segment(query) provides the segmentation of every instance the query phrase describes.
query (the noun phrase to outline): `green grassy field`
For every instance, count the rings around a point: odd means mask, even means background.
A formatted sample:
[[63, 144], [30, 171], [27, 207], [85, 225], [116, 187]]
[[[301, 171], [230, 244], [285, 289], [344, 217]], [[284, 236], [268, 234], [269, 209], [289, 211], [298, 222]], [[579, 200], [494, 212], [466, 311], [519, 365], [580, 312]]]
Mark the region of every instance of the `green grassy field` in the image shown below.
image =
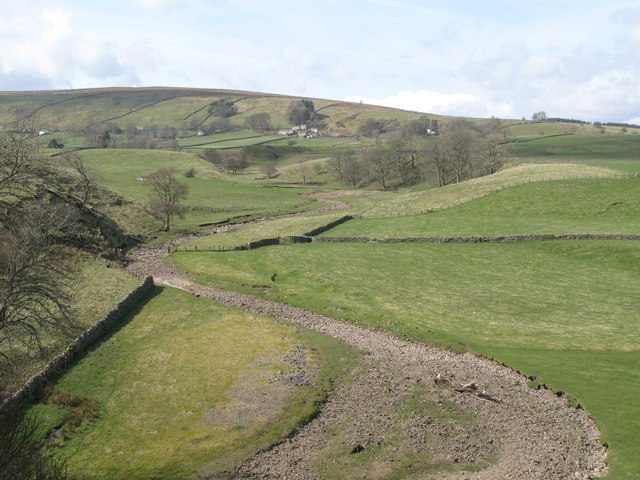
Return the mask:
[[549, 164], [523, 163], [522, 164], [508, 165], [497, 173], [459, 183], [447, 185], [443, 187], [394, 195], [386, 195], [382, 197], [360, 197], [357, 204], [363, 208], [362, 216], [371, 217], [386, 217], [421, 214], [431, 210], [447, 208], [474, 200], [492, 193], [517, 185], [542, 181], [584, 178], [604, 178], [627, 177], [627, 173], [611, 169], [594, 166], [564, 163], [558, 164]]
[[572, 160], [640, 160], [640, 135], [626, 134], [615, 134], [595, 135], [571, 135], [539, 139], [534, 141], [508, 144], [507, 149], [508, 154], [513, 157], [540, 159], [554, 159], [563, 161]]
[[[194, 228], [197, 224], [223, 220], [230, 217], [248, 214], [259, 215], [289, 211], [298, 211], [313, 208], [316, 201], [308, 197], [299, 196], [297, 191], [290, 189], [262, 188], [217, 178], [219, 172], [216, 167], [194, 155], [189, 153], [147, 150], [89, 150], [81, 153], [91, 171], [101, 182], [119, 194], [146, 204], [151, 196], [151, 188], [139, 179], [158, 169], [167, 168], [174, 168], [178, 179], [189, 187], [189, 193], [183, 203], [188, 209], [185, 219], [176, 219], [177, 228]], [[183, 178], [183, 172], [190, 168], [196, 168], [196, 178]]]
[[195, 136], [184, 138], [179, 140], [179, 146], [184, 147], [195, 146], [205, 144], [208, 146], [214, 147], [219, 143], [227, 142], [227, 141], [250, 137], [253, 138], [263, 138], [260, 134], [247, 130], [233, 130], [231, 131], [201, 136]]
[[190, 250], [198, 249], [203, 250], [214, 250], [221, 247], [227, 248], [244, 245], [250, 242], [268, 238], [296, 235], [300, 235], [313, 229], [327, 224], [345, 215], [345, 210], [336, 212], [323, 213], [272, 220], [244, 226], [230, 231], [202, 237], [182, 243], [176, 248]]
[[590, 126], [588, 131], [587, 128], [573, 124], [542, 122], [539, 123], [529, 122], [505, 126], [507, 137], [509, 139], [517, 140], [547, 135], [570, 133], [575, 130], [577, 134], [583, 134], [591, 130], [597, 133], [597, 131]]
[[579, 233], [640, 233], [640, 178], [628, 179], [584, 179], [538, 182], [516, 186], [452, 208], [425, 214], [383, 218], [363, 218], [350, 221], [322, 234], [326, 236], [363, 236], [375, 238], [386, 238], [420, 236], [478, 236]]
[[640, 169], [640, 157], [636, 160], [625, 161], [623, 160], [597, 161], [591, 161], [583, 162], [586, 164], [608, 168], [614, 169], [635, 174], [638, 176]]
[[[640, 340], [637, 325], [640, 247], [632, 241], [559, 241], [510, 244], [314, 244], [270, 247], [248, 252], [176, 252], [170, 259], [205, 283], [283, 301], [404, 336], [491, 355], [573, 396], [593, 414], [610, 448], [611, 480], [640, 480], [640, 418]], [[329, 387], [329, 378], [338, 374], [337, 361], [350, 354], [332, 340], [170, 289], [160, 288], [128, 318], [127, 323], [93, 349], [57, 381], [54, 388], [95, 402], [100, 416], [67, 433], [58, 454], [68, 457], [73, 472], [89, 473], [89, 478], [183, 478], [194, 473], [206, 477], [278, 439], [316, 408], [314, 403]], [[229, 119], [235, 131], [178, 140], [184, 151], [106, 149], [81, 152], [99, 181], [132, 202], [106, 207], [131, 232], [157, 234], [158, 227], [143, 210], [152, 189], [139, 179], [160, 168], [176, 168], [178, 179], [189, 187], [187, 218], [176, 222], [177, 232], [237, 216], [258, 216], [313, 209], [319, 203], [298, 194], [314, 189], [342, 188], [326, 161], [331, 155], [388, 140], [391, 132], [377, 138], [332, 137], [304, 139], [260, 136], [243, 128], [248, 115], [269, 112], [273, 127], [289, 127], [285, 112], [293, 97], [226, 91], [159, 88], [1, 94], [0, 130], [20, 116], [34, 113], [35, 126], [55, 133], [32, 139], [43, 147], [54, 137], [71, 147], [86, 146], [87, 139], [80, 133], [88, 126], [116, 128], [132, 123], [140, 128], [172, 126], [185, 136], [194, 135], [202, 122], [210, 122], [207, 105], [220, 98], [233, 100], [239, 112]], [[325, 234], [375, 237], [526, 234], [531, 233], [640, 233], [640, 179], [640, 134], [608, 126], [604, 135], [590, 125], [503, 121], [506, 142], [504, 149], [513, 162], [494, 175], [436, 189], [428, 182], [394, 192], [343, 198], [354, 206], [343, 211], [275, 220], [188, 242], [184, 248], [231, 247], [262, 238], [298, 234], [350, 212], [363, 215]], [[246, 390], [248, 373], [264, 388], [265, 376], [287, 366], [273, 357], [299, 344], [323, 373], [317, 387], [288, 393], [271, 419], [255, 418], [251, 426], [208, 424], [202, 420], [212, 408], [232, 408], [234, 388]], [[74, 311], [83, 326], [95, 320], [137, 282], [104, 263], [81, 263], [74, 285]], [[354, 134], [368, 118], [390, 123], [393, 129], [424, 114], [374, 106], [313, 99], [331, 133]], [[240, 175], [227, 175], [198, 157], [199, 148], [238, 148], [268, 140], [273, 147], [285, 147], [292, 139], [300, 149], [278, 149], [278, 159], [259, 159]], [[57, 405], [35, 405], [31, 412], [46, 420], [44, 431], [58, 425], [69, 412]], [[266, 180], [259, 167], [270, 160], [278, 164], [279, 177]], [[197, 177], [188, 179], [182, 174], [195, 167]], [[121, 146], [125, 135], [113, 134]], [[541, 138], [570, 131], [571, 135]], [[471, 119], [480, 126], [488, 120]]]
[[[122, 326], [93, 348], [53, 384], [53, 390], [96, 402], [100, 417], [83, 423], [65, 436], [53, 452], [68, 458], [70, 470], [86, 478], [115, 479], [183, 478], [194, 473], [209, 475], [268, 445], [288, 432], [299, 422], [312, 413], [339, 369], [339, 359], [351, 356], [338, 342], [314, 333], [276, 323], [269, 318], [257, 316], [176, 290], [156, 287], [154, 293], [130, 314]], [[267, 381], [280, 371], [289, 371], [293, 368], [282, 356], [296, 348], [304, 350], [309, 373], [318, 375], [318, 381], [307, 387], [284, 387], [278, 392]], [[64, 414], [59, 406], [37, 403], [29, 412], [48, 422], [48, 428], [54, 428]], [[227, 411], [231, 417], [221, 419], [217, 411]], [[242, 393], [256, 391], [253, 396]]]
[[[640, 253], [636, 242], [565, 241], [510, 244], [434, 245], [318, 244], [272, 247], [246, 252], [209, 253], [179, 252], [172, 255], [173, 262], [182, 268], [196, 273], [199, 281], [225, 288], [246, 290], [243, 284], [271, 285], [265, 295], [333, 316], [460, 349], [462, 343], [476, 351], [494, 355], [500, 360], [521, 362], [528, 374], [535, 375], [574, 396], [594, 414], [611, 446], [613, 464], [611, 478], [637, 478], [639, 463], [635, 454], [640, 444], [634, 433], [640, 426], [637, 403], [639, 372], [635, 367], [640, 357], [638, 329], [632, 327], [637, 319], [638, 268]], [[599, 356], [606, 360], [585, 367], [581, 359]], [[551, 368], [545, 352], [555, 357], [557, 363]], [[618, 421], [623, 415], [628, 420], [623, 424]]]

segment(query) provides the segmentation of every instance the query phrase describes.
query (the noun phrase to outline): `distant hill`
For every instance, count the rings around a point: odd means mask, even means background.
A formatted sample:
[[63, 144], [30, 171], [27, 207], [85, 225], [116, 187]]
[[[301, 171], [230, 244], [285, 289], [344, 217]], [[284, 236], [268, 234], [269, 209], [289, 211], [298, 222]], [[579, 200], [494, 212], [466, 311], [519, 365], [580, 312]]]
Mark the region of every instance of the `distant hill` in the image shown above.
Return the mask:
[[[109, 126], [123, 129], [129, 124], [142, 128], [153, 126], [159, 128], [174, 127], [180, 130], [196, 130], [214, 119], [207, 108], [214, 102], [224, 100], [232, 103], [238, 112], [227, 118], [232, 126], [243, 126], [248, 116], [261, 113], [269, 113], [273, 129], [295, 126], [285, 118], [291, 102], [302, 98], [290, 96], [232, 90], [200, 89], [161, 87], [135, 88], [119, 87], [113, 88], [70, 90], [18, 92], [0, 92], [0, 127], [8, 127], [17, 120], [32, 120], [36, 128], [52, 132], [84, 131], [88, 128]], [[368, 119], [374, 118], [389, 121], [407, 121], [423, 114], [384, 107], [313, 98], [312, 102], [315, 109], [317, 120], [333, 131], [345, 133], [353, 132]]]
[[[458, 118], [358, 103], [235, 90], [203, 89], [168, 87], [114, 87], [94, 89], [9, 92], [0, 92], [0, 131], [14, 128], [16, 121], [29, 123], [36, 137], [38, 132], [46, 135], [40, 143], [58, 149], [58, 143], [49, 144], [53, 138], [66, 148], [109, 147], [145, 149], [168, 148], [231, 150], [253, 145], [269, 144], [270, 148], [286, 146], [293, 136], [299, 146], [329, 157], [338, 151], [359, 150], [376, 141], [387, 142], [407, 124], [424, 116], [444, 127]], [[521, 161], [545, 159], [578, 161], [591, 160], [638, 160], [636, 153], [640, 147], [640, 129], [633, 126], [590, 124], [559, 119], [536, 122], [527, 120], [464, 118], [477, 125], [495, 128], [497, 123], [506, 155]], [[308, 124], [310, 137], [331, 137], [336, 141], [324, 144], [316, 138], [309, 142], [293, 129], [297, 124], [291, 111], [303, 104], [303, 99], [313, 110]], [[337, 142], [359, 135], [361, 140]]]

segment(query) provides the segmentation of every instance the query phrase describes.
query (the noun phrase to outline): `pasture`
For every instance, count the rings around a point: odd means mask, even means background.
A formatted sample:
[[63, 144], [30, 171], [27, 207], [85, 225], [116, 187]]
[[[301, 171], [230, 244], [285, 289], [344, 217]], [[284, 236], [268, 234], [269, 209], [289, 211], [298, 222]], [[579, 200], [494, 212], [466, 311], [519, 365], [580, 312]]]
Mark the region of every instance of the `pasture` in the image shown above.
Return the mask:
[[[339, 343], [321, 335], [285, 325], [173, 289], [156, 287], [154, 294], [135, 309], [119, 328], [92, 349], [54, 383], [52, 398], [70, 396], [85, 399], [97, 405], [98, 418], [80, 420], [76, 427], [66, 427], [51, 451], [69, 458], [70, 470], [88, 479], [146, 479], [150, 478], [177, 479], [193, 474], [210, 475], [255, 452], [281, 437], [314, 412], [339, 370], [339, 359], [351, 356]], [[46, 421], [44, 429], [53, 429], [71, 411], [52, 402], [31, 406], [30, 413]], [[307, 386], [290, 386], [278, 379], [301, 370], [311, 380]], [[289, 359], [295, 354], [295, 363]]]
[[327, 224], [345, 215], [345, 211], [341, 210], [337, 213], [329, 212], [271, 220], [247, 225], [225, 232], [198, 238], [181, 243], [177, 249], [184, 249], [191, 250], [195, 249], [206, 250], [220, 248], [231, 248], [266, 238], [300, 235], [313, 229]]
[[[186, 242], [169, 260], [203, 283], [284, 302], [360, 324], [462, 351], [470, 350], [494, 357], [569, 395], [593, 414], [609, 447], [610, 480], [640, 480], [640, 403], [640, 339], [638, 321], [640, 247], [637, 241], [533, 241], [510, 244], [328, 244], [285, 245], [240, 252], [207, 252], [210, 247], [232, 247], [267, 237], [297, 235], [351, 212], [362, 216], [324, 234], [374, 237], [511, 235], [545, 233], [640, 233], [640, 136], [637, 129], [608, 128], [604, 134], [592, 126], [503, 121], [506, 154], [512, 160], [496, 174], [436, 189], [431, 181], [365, 196], [335, 196], [351, 204], [348, 209], [266, 221]], [[329, 338], [172, 289], [159, 287], [120, 326], [53, 382], [53, 397], [82, 399], [95, 407], [85, 419], [54, 400], [31, 406], [30, 413], [44, 419], [43, 435], [71, 418], [75, 419], [49, 449], [69, 459], [70, 470], [90, 478], [158, 478], [211, 477], [286, 435], [318, 409], [318, 405], [354, 354]], [[0, 127], [5, 128], [20, 115], [55, 133], [32, 139], [44, 147], [54, 137], [71, 147], [87, 146], [86, 127], [112, 129], [118, 146], [126, 138], [120, 129], [131, 123], [150, 132], [166, 126], [178, 129], [180, 151], [108, 149], [82, 151], [91, 174], [126, 199], [103, 207], [131, 233], [150, 234], [149, 242], [164, 240], [144, 208], [152, 192], [143, 177], [160, 168], [175, 168], [178, 180], [189, 187], [186, 218], [176, 220], [175, 232], [193, 232], [201, 224], [312, 210], [322, 205], [304, 193], [342, 187], [328, 163], [331, 155], [390, 140], [403, 124], [424, 114], [360, 104], [313, 99], [328, 133], [348, 136], [302, 139], [258, 134], [245, 129], [245, 120], [254, 113], [270, 113], [273, 127], [291, 126], [285, 115], [293, 97], [232, 91], [164, 89], [160, 88], [2, 94]], [[74, 313], [83, 326], [97, 319], [138, 282], [104, 262], [79, 263], [74, 282]], [[203, 148], [235, 149], [267, 141], [271, 150], [239, 175], [226, 174], [197, 156]], [[220, 97], [233, 101], [238, 113], [230, 117], [231, 131], [201, 137], [193, 136], [200, 127], [214, 120], [207, 107]], [[291, 354], [301, 361], [312, 382], [304, 387], [272, 389], [279, 372], [292, 372]], [[388, 130], [377, 138], [350, 137], [370, 118], [381, 122]], [[344, 473], [330, 461], [349, 455], [327, 448], [327, 471], [336, 476]], [[279, 167], [277, 177], [268, 180], [259, 168], [271, 161]], [[240, 403], [256, 414], [242, 417]], [[195, 178], [185, 178], [189, 169], [196, 169]], [[480, 127], [489, 120], [471, 119]], [[172, 142], [156, 138], [156, 146]], [[53, 351], [63, 343], [52, 339]], [[374, 460], [369, 450], [361, 458]], [[448, 118], [428, 115], [442, 123]]]
[[[311, 198], [298, 195], [297, 191], [289, 189], [265, 188], [242, 184], [217, 178], [219, 172], [216, 167], [192, 154], [178, 152], [118, 149], [120, 150], [90, 150], [82, 153], [89, 169], [108, 187], [127, 198], [132, 199], [143, 204], [147, 203], [152, 194], [152, 188], [141, 179], [152, 172], [164, 168], [176, 168], [176, 177], [189, 188], [189, 193], [183, 203], [188, 210], [184, 219], [175, 218], [177, 228], [195, 228], [200, 223], [220, 221], [231, 217], [250, 214], [256, 216], [311, 209], [317, 202]], [[183, 172], [193, 167], [196, 171], [196, 178], [183, 178]]]
[[452, 208], [418, 215], [378, 218], [362, 218], [349, 221], [322, 234], [326, 236], [365, 236], [373, 238], [468, 236], [506, 236], [511, 235], [579, 233], [640, 234], [640, 179], [611, 178], [607, 179], [582, 179], [546, 181], [524, 184], [503, 190]]
[[460, 183], [447, 185], [443, 187], [394, 195], [388, 194], [383, 197], [361, 197], [357, 204], [363, 208], [362, 215], [366, 217], [387, 217], [413, 215], [453, 207], [517, 185], [542, 181], [583, 178], [607, 178], [628, 177], [627, 173], [611, 169], [594, 166], [562, 163], [558, 164], [545, 164], [524, 163], [507, 166], [495, 174], [476, 178]]
[[[640, 442], [635, 433], [640, 426], [640, 415], [637, 404], [637, 385], [640, 380], [637, 319], [637, 303], [640, 251], [635, 241], [558, 241], [509, 244], [414, 244], [392, 245], [368, 244], [314, 244], [270, 247], [244, 252], [176, 252], [171, 260], [180, 267], [197, 275], [198, 282], [246, 292], [248, 284], [269, 285], [262, 295], [340, 318], [462, 350], [468, 348], [512, 363], [556, 388], [566, 391], [593, 414], [611, 447], [613, 478], [637, 478], [639, 463], [636, 455]], [[584, 365], [584, 359], [601, 359]]]
[[542, 138], [526, 142], [511, 143], [506, 146], [506, 150], [509, 156], [519, 158], [565, 161], [577, 160], [581, 161], [594, 160], [607, 161], [638, 160], [640, 148], [640, 135], [616, 133], [601, 135], [570, 135], [555, 137]]

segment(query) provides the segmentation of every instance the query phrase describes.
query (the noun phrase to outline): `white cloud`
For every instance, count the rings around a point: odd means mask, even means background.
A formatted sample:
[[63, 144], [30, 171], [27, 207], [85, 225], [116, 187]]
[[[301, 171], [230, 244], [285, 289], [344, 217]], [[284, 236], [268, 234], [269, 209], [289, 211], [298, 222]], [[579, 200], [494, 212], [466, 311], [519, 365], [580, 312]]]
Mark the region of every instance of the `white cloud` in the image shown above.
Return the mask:
[[154, 10], [160, 10], [169, 7], [178, 6], [176, 5], [187, 3], [185, 0], [133, 0], [134, 5]]
[[382, 98], [376, 98], [356, 96], [347, 96], [344, 101], [358, 102], [404, 109], [406, 110], [447, 115], [455, 115], [477, 117], [485, 117], [496, 116], [504, 118], [513, 115], [512, 106], [506, 102], [494, 104], [482, 100], [473, 94], [465, 93], [444, 93], [426, 90], [417, 91], [402, 91], [396, 94]]
[[633, 125], [640, 125], [640, 116], [636, 117], [634, 117], [627, 120], [623, 123], [635, 124]]
[[42, 11], [42, 18], [48, 23], [48, 27], [42, 32], [41, 39], [43, 44], [54, 44], [69, 36], [72, 32], [71, 24], [72, 16], [71, 14], [61, 9], [58, 8], [54, 9], [46, 9]]
[[616, 118], [627, 118], [640, 110], [640, 73], [631, 69], [613, 70], [596, 75], [584, 82], [565, 86], [561, 89], [555, 88], [550, 88], [542, 93], [538, 106], [552, 116], [566, 116], [570, 115], [576, 118], [593, 121], [609, 121]]
[[557, 60], [546, 56], [537, 56], [524, 60], [520, 66], [520, 72], [525, 78], [534, 79], [546, 78], [558, 71], [559, 67]]
[[119, 55], [120, 47], [110, 36], [88, 33], [83, 34], [74, 30], [72, 14], [60, 8], [41, 10], [40, 20], [15, 30], [6, 36], [5, 46], [0, 53], [0, 89], [78, 88], [97, 85], [138, 84], [134, 64], [125, 64]]
[[638, 25], [630, 31], [628, 38], [629, 41], [632, 46], [636, 51], [639, 55], [640, 53], [640, 25]]

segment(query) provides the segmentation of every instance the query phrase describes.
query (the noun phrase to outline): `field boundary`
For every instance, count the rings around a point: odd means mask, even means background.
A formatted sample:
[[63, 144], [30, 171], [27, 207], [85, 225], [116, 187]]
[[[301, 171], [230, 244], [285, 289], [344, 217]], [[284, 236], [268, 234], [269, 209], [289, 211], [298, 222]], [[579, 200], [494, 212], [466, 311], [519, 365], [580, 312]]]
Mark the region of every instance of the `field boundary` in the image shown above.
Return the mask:
[[246, 245], [230, 246], [213, 245], [209, 246], [195, 246], [191, 248], [186, 246], [168, 248], [168, 253], [181, 252], [228, 251], [245, 251], [268, 246], [297, 244], [317, 242], [324, 243], [512, 243], [528, 241], [580, 240], [640, 240], [640, 234], [533, 234], [527, 235], [493, 236], [447, 237], [407, 237], [385, 238], [357, 237], [333, 237], [329, 236], [323, 237], [305, 235], [299, 235], [283, 236], [266, 238], [247, 243]]
[[41, 371], [30, 378], [23, 387], [14, 393], [0, 405], [0, 416], [11, 415], [20, 407], [23, 401], [34, 397], [37, 393], [52, 377], [58, 373], [68, 364], [77, 358], [105, 334], [109, 331], [136, 305], [143, 299], [154, 286], [154, 282], [152, 276], [147, 276], [143, 282], [126, 296], [111, 310], [105, 316], [79, 335], [67, 348], [64, 352], [52, 359]]
[[533, 234], [531, 235], [492, 236], [452, 237], [409, 237], [387, 238], [353, 237], [320, 237], [304, 235], [296, 235], [266, 238], [250, 242], [245, 245], [233, 246], [224, 246], [212, 245], [207, 247], [197, 246], [190, 248], [185, 246], [169, 248], [167, 253], [182, 252], [229, 251], [245, 251], [268, 246], [297, 244], [317, 242], [324, 243], [512, 243], [528, 241], [569, 240], [640, 240], [640, 234]]
[[509, 243], [534, 240], [640, 240], [640, 234], [531, 234], [529, 235], [490, 236], [450, 237], [409, 237], [387, 238], [351, 237], [314, 237], [313, 242], [344, 243]]

